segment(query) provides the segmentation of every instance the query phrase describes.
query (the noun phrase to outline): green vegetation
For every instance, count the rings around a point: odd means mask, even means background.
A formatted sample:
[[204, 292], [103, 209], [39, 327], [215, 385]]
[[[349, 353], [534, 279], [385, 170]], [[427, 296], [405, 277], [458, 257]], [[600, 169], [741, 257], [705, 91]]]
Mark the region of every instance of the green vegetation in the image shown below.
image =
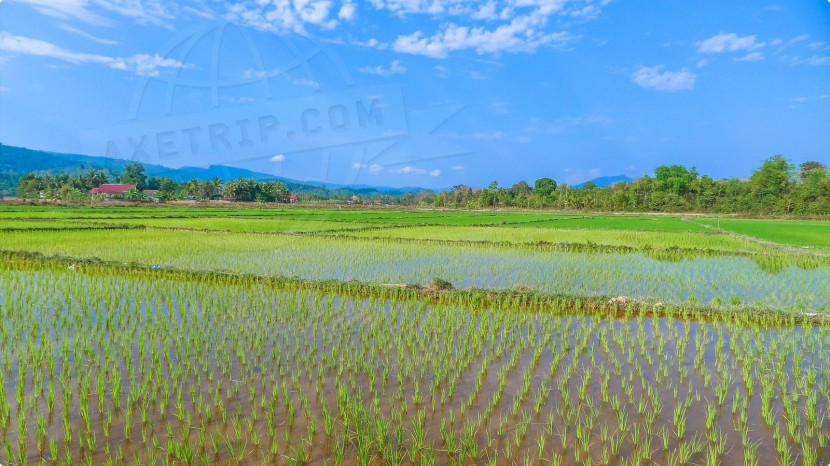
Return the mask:
[[[568, 215], [533, 212], [463, 212], [375, 209], [108, 207], [69, 208], [2, 206], [0, 218], [0, 464], [523, 464], [810, 465], [830, 462], [830, 261], [821, 248], [825, 223], [814, 221], [782, 226], [763, 220], [681, 218], [664, 216]], [[720, 228], [780, 244], [768, 244], [706, 227]], [[807, 242], [816, 249], [785, 248]]]
[[509, 188], [499, 186], [494, 181], [486, 190], [463, 185], [456, 186], [449, 192], [444, 192], [425, 198], [423, 202], [439, 206], [484, 208], [502, 206], [532, 208], [551, 207], [561, 209], [584, 209], [596, 211], [655, 212], [695, 212], [824, 215], [830, 214], [830, 173], [825, 166], [817, 162], [805, 162], [797, 168], [781, 155], [768, 158], [753, 173], [749, 180], [733, 179], [716, 180], [708, 176], [700, 176], [694, 167], [690, 168], [679, 165], [661, 166], [656, 168], [653, 176], [645, 176], [630, 182], [621, 182], [601, 188], [588, 182], [579, 189], [562, 184], [558, 184], [547, 178], [538, 179], [533, 187], [522, 180]]
[[[381, 192], [377, 190], [344, 188], [331, 190], [275, 180], [257, 180], [250, 176], [214, 176], [208, 180], [204, 176], [177, 181], [173, 173], [165, 175], [158, 172], [158, 167], [150, 167], [156, 174], [148, 175], [142, 164], [116, 164], [120, 171], [118, 176], [107, 170], [80, 169], [68, 172], [30, 172], [18, 178], [15, 192], [18, 197], [29, 199], [57, 199], [77, 203], [90, 200], [89, 190], [111, 180], [137, 185], [139, 192], [145, 189], [158, 190], [153, 197], [162, 201], [223, 199], [244, 202], [288, 202], [289, 192], [302, 193], [307, 201], [344, 204], [364, 201], [403, 205], [484, 209], [501, 207], [626, 212], [682, 212], [741, 213], [813, 216], [830, 215], [830, 171], [820, 162], [805, 162], [797, 167], [782, 156], [776, 155], [763, 161], [748, 180], [735, 178], [718, 180], [698, 173], [695, 167], [688, 168], [681, 165], [656, 166], [653, 176], [644, 176], [629, 182], [617, 182], [611, 186], [599, 187], [589, 182], [575, 188], [546, 177], [538, 179], [532, 185], [522, 180], [509, 187], [500, 187], [495, 180], [485, 188], [457, 185], [447, 192], [424, 190], [413, 192]], [[7, 174], [0, 177], [0, 195], [10, 192], [2, 187], [15, 178]], [[130, 201], [144, 201], [149, 200], [138, 192], [124, 198]], [[0, 144], [0, 175], [3, 168], [3, 157], [9, 149]]]
[[675, 216], [645, 216], [623, 215], [586, 215], [584, 216], [574, 216], [567, 218], [559, 218], [547, 221], [535, 221], [531, 223], [518, 223], [514, 226], [524, 226], [552, 228], [574, 229], [581, 228], [585, 229], [636, 230], [688, 231], [693, 232], [703, 232], [707, 229], [690, 220]]
[[793, 220], [737, 219], [707, 219], [699, 222], [710, 226], [771, 242], [810, 248], [819, 248], [830, 251], [830, 222], [817, 222]]
[[791, 465], [799, 457], [812, 464], [827, 457], [828, 423], [826, 408], [830, 402], [830, 326], [784, 316], [733, 311], [713, 316], [673, 306], [650, 318], [649, 309], [628, 305], [617, 318], [599, 310], [573, 315], [569, 299], [553, 300], [540, 312], [523, 312], [520, 300], [491, 309], [479, 307], [474, 299], [463, 307], [400, 298], [394, 289], [361, 297], [303, 290], [278, 291], [255, 279], [124, 271], [91, 264], [67, 270], [63, 263], [7, 257], [0, 264], [2, 358], [0, 368], [5, 396], [0, 398], [0, 434], [6, 447], [0, 454], [4, 463], [58, 462], [62, 464], [120, 462], [198, 464], [322, 463], [391, 464], [521, 464], [551, 461], [560, 464], [656, 462], [662, 464], [762, 464], [760, 445], [776, 445], [765, 457]]
[[481, 242], [501, 242], [515, 244], [546, 243], [623, 246], [637, 250], [662, 249], [671, 249], [709, 250], [725, 252], [738, 252], [763, 251], [763, 247], [744, 240], [721, 234], [662, 231], [596, 230], [580, 229], [516, 227], [507, 230], [502, 228], [467, 226], [427, 226], [425, 227], [404, 227], [360, 230], [346, 233], [350, 236], [361, 237], [423, 239]]

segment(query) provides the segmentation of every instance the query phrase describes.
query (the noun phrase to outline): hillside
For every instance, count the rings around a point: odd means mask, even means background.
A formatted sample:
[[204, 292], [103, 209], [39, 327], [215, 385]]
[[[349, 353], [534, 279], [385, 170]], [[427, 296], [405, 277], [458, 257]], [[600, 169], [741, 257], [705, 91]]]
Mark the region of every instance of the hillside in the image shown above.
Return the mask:
[[[5, 145], [0, 145], [0, 196], [13, 196], [17, 185], [21, 177], [30, 172], [57, 174], [74, 174], [91, 170], [104, 171], [116, 175], [122, 172], [125, 166], [133, 162], [128, 160], [44, 151]], [[361, 185], [336, 185], [313, 181], [300, 181], [228, 166], [214, 165], [205, 168], [199, 167], [184, 167], [176, 169], [154, 164], [143, 164], [147, 176], [168, 177], [180, 183], [195, 178], [203, 181], [219, 177], [224, 181], [241, 177], [260, 181], [275, 180], [283, 182], [291, 192], [303, 195], [338, 196], [355, 194], [359, 196], [386, 195], [399, 195], [420, 190], [420, 188], [396, 188]]]
[[592, 183], [598, 187], [603, 188], [601, 187], [611, 186], [618, 182], [627, 182], [634, 181], [633, 179], [627, 176], [623, 175], [618, 175], [614, 176], [604, 176], [600, 177], [580, 183], [573, 187], [581, 189], [586, 183]]

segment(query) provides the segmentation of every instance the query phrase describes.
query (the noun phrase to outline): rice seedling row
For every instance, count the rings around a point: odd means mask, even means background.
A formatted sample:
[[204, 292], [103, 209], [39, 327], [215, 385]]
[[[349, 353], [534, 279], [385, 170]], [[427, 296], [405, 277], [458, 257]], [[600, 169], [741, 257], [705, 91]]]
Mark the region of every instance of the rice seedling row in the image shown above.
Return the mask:
[[566, 309], [529, 313], [461, 308], [377, 297], [355, 298], [309, 291], [281, 291], [253, 282], [216, 286], [208, 280], [186, 283], [105, 273], [82, 273], [61, 269], [19, 270], [7, 265], [0, 273], [2, 400], [0, 415], [3, 464], [50, 462], [65, 464], [169, 463], [294, 464], [332, 462], [336, 464], [537, 464], [638, 464], [652, 460], [661, 464], [764, 464], [761, 458], [775, 458], [783, 464], [812, 464], [829, 459], [830, 424], [826, 415], [830, 402], [830, 327], [743, 314], [707, 320], [629, 314], [618, 319], [570, 312]]
[[565, 293], [592, 296], [631, 296], [671, 303], [697, 303], [719, 305], [745, 304], [784, 309], [826, 310], [830, 304], [830, 267], [820, 259], [803, 256], [649, 256], [643, 253], [621, 254], [592, 254], [477, 245], [428, 245], [390, 240], [342, 239], [335, 241], [323, 237], [291, 236], [150, 230], [120, 230], [116, 231], [0, 232], [3, 248], [79, 258], [90, 258], [200, 271], [221, 271], [268, 276], [296, 277], [313, 280], [355, 280], [374, 283], [427, 285], [440, 278], [460, 288], [510, 289], [518, 286], [551, 294]]

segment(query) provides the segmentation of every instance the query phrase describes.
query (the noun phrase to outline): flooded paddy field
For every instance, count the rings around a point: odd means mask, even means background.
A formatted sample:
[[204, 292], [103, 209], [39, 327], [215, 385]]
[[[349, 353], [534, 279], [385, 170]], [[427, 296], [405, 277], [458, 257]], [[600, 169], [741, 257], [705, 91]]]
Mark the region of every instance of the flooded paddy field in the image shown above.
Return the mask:
[[3, 248], [79, 259], [92, 258], [110, 261], [207, 272], [218, 271], [269, 276], [290, 276], [313, 280], [355, 280], [375, 283], [428, 285], [437, 277], [461, 288], [506, 289], [522, 287], [546, 293], [565, 293], [592, 296], [630, 296], [671, 303], [736, 304], [762, 305], [785, 309], [827, 310], [830, 306], [830, 260], [810, 256], [706, 253], [699, 251], [632, 249], [628, 252], [603, 252], [600, 245], [582, 245], [586, 250], [553, 249], [532, 244], [435, 243], [394, 239], [335, 238], [311, 235], [271, 235], [207, 231], [141, 230], [116, 229], [49, 231], [0, 231]]
[[531, 313], [518, 309], [468, 309], [370, 296], [358, 297], [307, 291], [280, 291], [252, 282], [233, 285], [57, 270], [15, 270], [7, 265], [0, 274], [2, 320], [0, 422], [5, 463], [102, 464], [107, 461], [147, 464], [183, 463], [284, 464], [321, 463], [338, 464], [648, 464], [773, 464], [820, 464], [830, 459], [830, 326], [790, 317], [733, 313], [713, 315], [676, 308], [657, 317], [633, 308], [620, 317], [572, 313], [564, 308]]
[[830, 462], [830, 300], [830, 265], [819, 249], [796, 251], [805, 236], [779, 247], [704, 227], [687, 219], [515, 213], [483, 213], [228, 209], [131, 209], [79, 210], [72, 216], [46, 209], [0, 212], [0, 458], [1, 464], [277, 464], [768, 465], [822, 465]]

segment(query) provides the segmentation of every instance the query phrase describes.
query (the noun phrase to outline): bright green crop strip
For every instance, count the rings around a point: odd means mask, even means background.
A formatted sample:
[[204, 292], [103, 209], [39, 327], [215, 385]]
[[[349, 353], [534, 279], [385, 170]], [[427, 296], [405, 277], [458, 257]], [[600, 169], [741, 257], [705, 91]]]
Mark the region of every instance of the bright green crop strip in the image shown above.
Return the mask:
[[706, 231], [706, 228], [688, 220], [679, 217], [653, 216], [609, 215], [587, 215], [580, 218], [565, 218], [529, 224], [522, 224], [512, 225], [517, 227], [528, 226], [543, 228], [555, 228], [576, 229], [580, 228], [591, 229], [638, 230], [690, 231], [695, 232]]
[[364, 230], [345, 233], [350, 236], [361, 237], [370, 237], [428, 239], [463, 241], [489, 241], [513, 243], [534, 243], [538, 242], [559, 243], [590, 243], [615, 246], [626, 246], [638, 249], [649, 248], [673, 248], [706, 249], [741, 252], [762, 252], [771, 250], [762, 246], [723, 234], [711, 234], [684, 232], [606, 230], [578, 230], [520, 227], [506, 229], [489, 227], [426, 226], [424, 227], [412, 227], [390, 228], [375, 230]]
[[773, 219], [707, 219], [699, 222], [715, 227], [767, 241], [788, 245], [812, 247], [826, 250], [830, 250], [830, 221], [806, 221]]
[[9, 229], [52, 229], [78, 227], [87, 227], [89, 228], [103, 226], [113, 226], [111, 225], [79, 221], [56, 219], [27, 219], [23, 220], [19, 219], [4, 219], [0, 218], [0, 229], [4, 230]]
[[150, 227], [216, 230], [225, 230], [235, 232], [303, 232], [347, 230], [370, 227], [377, 224], [346, 221], [335, 221], [309, 220], [301, 218], [282, 217], [266, 218], [242, 218], [234, 217], [212, 218], [199, 217], [201, 218], [163, 218], [91, 220], [91, 222], [100, 223], [139, 225]]

